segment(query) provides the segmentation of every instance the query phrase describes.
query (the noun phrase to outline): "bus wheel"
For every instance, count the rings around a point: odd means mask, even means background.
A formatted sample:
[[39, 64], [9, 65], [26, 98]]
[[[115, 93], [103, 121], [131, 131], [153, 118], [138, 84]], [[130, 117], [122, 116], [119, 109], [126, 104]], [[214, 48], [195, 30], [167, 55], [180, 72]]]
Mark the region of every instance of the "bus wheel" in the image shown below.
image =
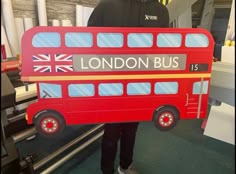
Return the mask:
[[166, 106], [157, 110], [154, 114], [154, 123], [157, 128], [162, 131], [166, 131], [171, 129], [176, 126], [177, 122], [179, 118], [179, 114], [177, 110], [172, 107]]
[[38, 133], [42, 136], [47, 138], [59, 135], [64, 129], [65, 127], [65, 122], [63, 118], [59, 113], [52, 111], [47, 111], [42, 113], [36, 118], [35, 125]]

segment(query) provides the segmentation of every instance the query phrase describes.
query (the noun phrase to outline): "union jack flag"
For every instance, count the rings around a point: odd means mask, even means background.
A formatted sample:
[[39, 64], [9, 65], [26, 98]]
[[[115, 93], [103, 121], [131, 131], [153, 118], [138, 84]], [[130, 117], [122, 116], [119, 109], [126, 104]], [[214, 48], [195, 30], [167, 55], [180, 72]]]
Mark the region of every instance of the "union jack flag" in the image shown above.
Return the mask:
[[47, 66], [41, 65], [35, 65], [34, 67], [33, 65], [34, 72], [52, 72], [51, 67], [52, 66], [46, 65]]
[[56, 68], [56, 72], [72, 72], [73, 70], [73, 69], [72, 65], [56, 65], [55, 68]]
[[36, 54], [38, 55], [33, 55], [33, 61], [35, 62], [39, 62], [50, 61], [51, 59], [50, 54]]
[[38, 54], [32, 56], [33, 60], [34, 66], [33, 65], [34, 72], [71, 72], [73, 71], [73, 68], [72, 63], [73, 65], [72, 58], [73, 58], [72, 55], [64, 54]]
[[72, 61], [72, 55], [62, 54], [58, 54], [54, 55], [55, 57], [55, 61]]

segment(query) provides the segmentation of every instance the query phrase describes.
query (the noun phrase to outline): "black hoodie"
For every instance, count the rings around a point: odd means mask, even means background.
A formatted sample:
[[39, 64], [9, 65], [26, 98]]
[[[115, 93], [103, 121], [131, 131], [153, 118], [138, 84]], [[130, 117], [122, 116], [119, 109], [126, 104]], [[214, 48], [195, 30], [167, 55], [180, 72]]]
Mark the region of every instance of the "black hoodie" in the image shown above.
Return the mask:
[[167, 8], [156, 0], [102, 0], [95, 8], [90, 17], [88, 22], [88, 26], [96, 26], [117, 27], [169, 27], [169, 14]]

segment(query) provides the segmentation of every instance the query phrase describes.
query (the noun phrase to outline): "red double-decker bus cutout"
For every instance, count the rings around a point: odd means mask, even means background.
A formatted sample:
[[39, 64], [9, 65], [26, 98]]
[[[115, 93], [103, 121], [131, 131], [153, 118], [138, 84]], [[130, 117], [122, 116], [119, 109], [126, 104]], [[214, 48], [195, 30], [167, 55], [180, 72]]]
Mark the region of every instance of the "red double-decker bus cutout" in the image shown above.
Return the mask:
[[34, 123], [39, 133], [44, 136], [58, 135], [66, 125], [79, 124], [90, 124], [124, 122], [154, 121], [155, 126], [161, 130], [169, 130], [175, 126], [178, 120], [205, 118], [207, 114], [207, 106], [213, 56], [214, 42], [212, 37], [208, 31], [198, 28], [181, 29], [177, 28], [129, 28], [89, 27], [35, 27], [24, 34], [22, 42], [22, 82], [37, 82], [38, 101], [28, 106], [26, 114], [29, 125]]

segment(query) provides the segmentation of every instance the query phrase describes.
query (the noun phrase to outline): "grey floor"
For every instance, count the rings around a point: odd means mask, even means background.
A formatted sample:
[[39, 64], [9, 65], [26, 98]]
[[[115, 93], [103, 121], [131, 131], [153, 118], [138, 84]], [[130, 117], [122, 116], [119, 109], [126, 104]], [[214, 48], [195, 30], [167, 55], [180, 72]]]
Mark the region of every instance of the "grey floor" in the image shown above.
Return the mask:
[[[140, 174], [235, 174], [235, 146], [203, 135], [203, 131], [201, 127], [202, 120], [185, 120], [179, 122], [176, 128], [167, 132], [162, 132], [156, 129], [153, 124], [149, 122], [141, 123], [138, 130], [135, 148], [134, 163]], [[100, 173], [100, 140], [95, 145], [79, 154], [54, 172], [56, 174], [93, 174]], [[115, 164], [118, 165], [118, 157]]]

